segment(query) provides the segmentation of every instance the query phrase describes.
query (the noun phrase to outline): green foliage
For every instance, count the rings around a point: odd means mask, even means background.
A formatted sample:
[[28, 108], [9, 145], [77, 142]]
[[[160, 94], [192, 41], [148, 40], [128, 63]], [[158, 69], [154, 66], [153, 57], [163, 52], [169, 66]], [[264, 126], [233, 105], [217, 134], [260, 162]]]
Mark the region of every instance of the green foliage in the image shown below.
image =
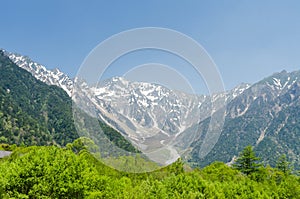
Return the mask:
[[[64, 146], [68, 143], [72, 142], [79, 137], [76, 131], [75, 125], [73, 120], [72, 101], [65, 91], [56, 86], [49, 86], [33, 77], [30, 73], [21, 68], [16, 65], [0, 51], [0, 143], [12, 144], [16, 144], [20, 146], [41, 145], [57, 145]], [[98, 125], [90, 125], [97, 129], [89, 129], [96, 132], [101, 128], [105, 136], [118, 147], [127, 151], [134, 152], [138, 152], [129, 141], [128, 141], [119, 133], [104, 123], [97, 120], [82, 112], [81, 117], [87, 122], [96, 122]]]
[[246, 147], [245, 147], [240, 155], [235, 162], [234, 167], [236, 168], [243, 173], [247, 175], [248, 175], [254, 172], [258, 171], [258, 168], [262, 165], [257, 163], [257, 161], [261, 159], [257, 157], [256, 156], [252, 148], [252, 146], [248, 146]]
[[18, 147], [14, 144], [12, 145], [6, 144], [0, 144], [0, 150], [8, 151], [12, 151], [16, 149]]
[[[135, 168], [136, 172], [144, 170], [143, 165], [149, 165], [148, 160], [140, 154], [133, 157], [128, 156], [113, 157], [105, 156], [99, 162], [99, 149], [90, 138], [78, 138], [72, 118], [71, 100], [62, 89], [55, 86], [49, 86], [33, 78], [31, 74], [18, 67], [0, 52], [0, 144], [0, 150], [14, 150], [10, 156], [0, 159], [0, 198], [279, 198], [299, 198], [300, 192], [300, 180], [298, 176], [290, 174], [290, 165], [285, 157], [279, 158], [276, 170], [269, 166], [263, 167], [257, 163], [258, 159], [255, 155], [251, 147], [246, 147], [237, 160], [234, 168], [228, 166], [221, 162], [215, 162], [201, 170], [197, 169], [186, 171], [187, 166], [180, 160], [164, 168], [148, 173], [131, 173], [125, 168]], [[82, 119], [98, 125], [87, 125], [98, 127], [99, 125], [109, 140], [125, 151], [138, 152], [131, 144], [116, 131], [104, 124], [86, 115], [81, 115]], [[284, 132], [278, 133], [281, 137], [277, 142], [294, 140], [296, 136], [286, 133], [287, 128], [299, 134], [298, 120], [299, 112], [296, 107], [287, 112], [294, 114], [293, 121], [289, 121]], [[227, 148], [233, 154], [249, 143], [253, 143], [258, 139], [243, 131], [239, 138], [241, 140], [238, 149], [233, 145]], [[218, 145], [219, 153], [209, 153], [210, 158], [215, 159], [222, 157], [229, 161], [231, 157], [228, 152], [221, 150], [224, 145]], [[256, 120], [243, 127], [250, 132], [255, 132], [261, 125], [262, 120]], [[236, 134], [228, 134], [224, 132], [220, 138], [220, 143], [228, 144], [224, 140], [234, 141]], [[234, 130], [241, 119], [237, 118], [231, 123], [225, 124], [229, 131]], [[269, 149], [276, 147], [275, 143], [265, 138], [259, 145], [268, 144]], [[121, 169], [128, 172], [120, 172], [106, 165], [119, 165]], [[27, 145], [54, 145], [67, 146], [63, 149], [56, 146], [40, 146], [24, 147]], [[297, 151], [299, 146], [294, 145], [292, 150]], [[268, 150], [266, 156], [274, 153], [274, 151]], [[158, 165], [152, 164], [150, 169], [155, 169]], [[9, 144], [17, 144], [23, 147], [17, 147]]]
[[151, 171], [159, 168], [159, 166], [155, 163], [151, 162], [145, 158], [139, 155], [134, 155], [136, 156], [126, 156], [114, 157], [104, 158], [102, 159], [105, 164], [122, 171], [133, 173], [139, 173], [145, 171]]
[[99, 121], [99, 125], [103, 132], [111, 142], [115, 144], [116, 146], [125, 150], [125, 151], [139, 153], [139, 151], [127, 140], [118, 132], [109, 126], [104, 123]]
[[285, 155], [281, 155], [283, 156], [280, 156], [277, 162], [276, 167], [277, 169], [281, 171], [285, 174], [290, 174], [292, 172], [292, 168], [291, 163], [287, 161], [287, 159]]
[[0, 142], [4, 143], [22, 145], [48, 145], [55, 144], [64, 145], [78, 138], [72, 119], [71, 99], [69, 97], [62, 89], [55, 86], [49, 86], [36, 79], [28, 72], [17, 66], [1, 52], [0, 53]]
[[226, 165], [222, 162], [215, 162], [210, 165], [206, 167], [202, 170], [203, 174], [204, 177], [212, 181], [218, 181], [223, 182], [236, 180], [240, 178], [241, 176], [238, 171]]
[[[196, 169], [188, 171], [184, 171], [184, 166], [182, 161], [180, 160], [169, 166], [153, 172], [136, 174], [117, 171], [105, 165], [96, 159], [95, 156], [82, 147], [79, 152], [75, 153], [71, 150], [54, 146], [42, 147], [34, 146], [15, 149], [12, 155], [0, 162], [0, 198], [225, 198], [297, 198], [300, 194], [300, 180], [298, 176], [291, 175], [286, 175], [281, 171], [269, 167], [261, 167], [255, 172], [250, 175], [243, 175], [237, 170], [220, 162], [216, 162], [200, 170]], [[72, 144], [79, 144], [81, 147], [82, 141], [91, 144], [90, 140], [82, 138]], [[256, 178], [252, 177], [255, 173]]]
[[95, 153], [99, 151], [99, 147], [89, 138], [83, 137], [81, 137], [77, 139], [72, 143], [69, 143], [66, 145], [67, 149], [71, 150], [76, 153], [78, 153], [83, 150], [87, 150], [91, 152]]

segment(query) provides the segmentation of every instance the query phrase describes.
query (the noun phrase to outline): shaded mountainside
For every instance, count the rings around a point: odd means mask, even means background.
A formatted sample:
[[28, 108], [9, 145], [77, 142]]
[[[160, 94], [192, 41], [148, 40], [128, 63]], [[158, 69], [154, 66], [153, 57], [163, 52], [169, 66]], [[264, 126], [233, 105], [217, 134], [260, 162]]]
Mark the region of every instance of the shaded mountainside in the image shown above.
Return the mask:
[[60, 88], [55, 86], [49, 86], [33, 77], [30, 73], [19, 67], [15, 64], [0, 51], [0, 68], [1, 72], [0, 85], [0, 136], [3, 142], [30, 145], [39, 145], [56, 144], [63, 145], [72, 141], [78, 137], [72, 119], [71, 100], [67, 94]]
[[[21, 68], [14, 63], [0, 50], [0, 142], [12, 144], [39, 145], [44, 145], [57, 144], [62, 146], [74, 141], [78, 137], [73, 120], [72, 105], [72, 100], [64, 90], [54, 85], [48, 85], [35, 78], [27, 71]], [[110, 127], [96, 120], [99, 127], [101, 127], [105, 135], [118, 146], [128, 151], [134, 151], [133, 146], [117, 132]], [[82, 114], [82, 118], [89, 121], [95, 120], [88, 115]]]
[[[191, 161], [199, 163], [202, 167], [216, 160], [230, 162], [245, 146], [250, 145], [254, 146], [255, 151], [261, 156], [264, 163], [274, 166], [276, 161], [281, 154], [287, 154], [288, 159], [294, 163], [295, 168], [300, 168], [300, 111], [300, 71], [289, 73], [282, 71], [281, 73], [277, 73], [253, 85], [233, 100], [227, 106], [227, 114], [222, 132], [218, 142], [210, 153], [203, 159], [199, 159], [198, 151], [201, 144], [201, 138], [193, 144], [194, 148], [191, 155]], [[209, 118], [199, 124], [199, 130], [206, 131], [209, 122]]]

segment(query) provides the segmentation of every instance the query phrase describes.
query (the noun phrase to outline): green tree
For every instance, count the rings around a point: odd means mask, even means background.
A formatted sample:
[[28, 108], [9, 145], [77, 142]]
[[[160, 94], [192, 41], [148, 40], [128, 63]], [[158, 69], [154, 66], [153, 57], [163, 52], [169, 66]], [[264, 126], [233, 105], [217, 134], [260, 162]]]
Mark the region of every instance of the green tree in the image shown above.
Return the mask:
[[256, 156], [254, 151], [253, 150], [252, 146], [246, 146], [243, 150], [240, 155], [236, 160], [234, 166], [234, 168], [238, 169], [238, 170], [247, 175], [248, 175], [258, 170], [258, 168], [262, 165], [257, 162], [261, 159], [260, 158]]
[[285, 174], [290, 174], [292, 172], [292, 168], [291, 163], [287, 161], [287, 159], [286, 155], [281, 155], [283, 156], [280, 156], [277, 162], [276, 167], [277, 169], [281, 171]]
[[81, 137], [77, 139], [72, 143], [69, 143], [66, 145], [67, 149], [72, 150], [73, 152], [77, 154], [81, 151], [83, 150], [87, 150], [94, 153], [99, 151], [99, 147], [96, 145], [92, 139], [85, 137]]

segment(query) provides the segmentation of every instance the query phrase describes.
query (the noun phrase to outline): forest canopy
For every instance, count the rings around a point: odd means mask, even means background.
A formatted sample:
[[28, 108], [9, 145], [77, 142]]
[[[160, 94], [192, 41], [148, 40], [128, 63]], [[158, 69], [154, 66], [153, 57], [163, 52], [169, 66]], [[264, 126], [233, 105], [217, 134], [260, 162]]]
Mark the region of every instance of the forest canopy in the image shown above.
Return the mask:
[[[203, 168], [191, 169], [180, 160], [162, 169], [149, 173], [132, 173], [120, 172], [105, 165], [83, 147], [78, 147], [78, 141], [65, 148], [54, 146], [44, 146], [16, 147], [11, 155], [0, 160], [0, 197], [3, 198], [297, 198], [300, 194], [300, 181], [299, 176], [286, 171], [284, 165], [287, 165], [284, 158], [280, 159], [278, 164], [281, 165], [276, 168], [260, 166], [256, 167], [250, 173], [238, 167], [232, 167], [220, 162], [215, 162]], [[239, 158], [245, 158], [243, 153], [253, 149], [249, 148], [243, 151]], [[77, 147], [73, 148], [72, 145], [77, 144]], [[242, 163], [238, 160], [236, 164]]]

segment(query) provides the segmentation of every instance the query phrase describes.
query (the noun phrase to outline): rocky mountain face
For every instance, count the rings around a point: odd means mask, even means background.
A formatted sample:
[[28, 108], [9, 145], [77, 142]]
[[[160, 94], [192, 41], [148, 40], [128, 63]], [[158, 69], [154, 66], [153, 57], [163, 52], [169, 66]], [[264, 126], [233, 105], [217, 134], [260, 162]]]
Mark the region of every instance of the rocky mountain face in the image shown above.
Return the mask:
[[29, 72], [37, 79], [49, 85], [55, 85], [65, 90], [70, 97], [73, 87], [73, 80], [71, 80], [68, 76], [63, 73], [57, 68], [53, 70], [49, 70], [44, 66], [31, 60], [29, 57], [20, 55], [15, 53], [11, 53], [4, 50], [2, 50], [6, 56], [10, 58], [15, 64]]
[[[215, 160], [230, 162], [247, 145], [253, 145], [258, 154], [263, 157], [264, 162], [274, 165], [277, 157], [284, 152], [288, 157], [298, 168], [300, 160], [299, 155], [300, 127], [298, 119], [300, 115], [299, 99], [300, 71], [290, 73], [283, 71], [272, 75], [252, 85], [242, 84], [227, 92], [214, 94], [210, 96], [200, 95], [193, 95], [171, 90], [160, 85], [142, 82], [131, 82], [121, 77], [115, 77], [107, 80], [96, 86], [89, 86], [83, 81], [71, 79], [58, 70], [50, 71], [43, 66], [32, 61], [26, 57], [6, 52], [12, 61], [29, 72], [38, 79], [50, 85], [56, 85], [62, 88], [71, 96], [73, 90], [77, 91], [72, 100], [81, 102], [80, 106], [95, 116], [99, 117], [141, 149], [150, 151], [163, 146], [175, 140], [177, 144], [171, 145], [176, 149], [180, 148], [189, 149], [190, 153], [186, 154], [185, 158], [192, 162], [204, 166]], [[219, 140], [207, 156], [203, 158], [199, 154], [212, 116], [223, 108], [226, 110], [225, 120]], [[191, 134], [196, 135], [193, 139], [189, 138]]]
[[[202, 95], [192, 95], [177, 91], [173, 91], [165, 87], [155, 84], [140, 82], [131, 82], [121, 77], [115, 77], [101, 83], [100, 85], [94, 86], [87, 86], [84, 81], [80, 86], [81, 97], [86, 96], [85, 101], [91, 101], [101, 118], [132, 139], [142, 139], [146, 137], [150, 137], [158, 133], [162, 133], [168, 136], [177, 136], [189, 127], [210, 116], [212, 109], [212, 102], [214, 102], [214, 111], [224, 105], [217, 101], [230, 101], [244, 91], [250, 85], [244, 84], [226, 93], [215, 94], [211, 97]], [[27, 57], [12, 53], [5, 52], [8, 57], [19, 66], [29, 72], [38, 79], [50, 85], [55, 85], [61, 87], [71, 96], [73, 88], [74, 81], [57, 69], [52, 71], [48, 70], [42, 65], [31, 60]]]
[[[300, 156], [300, 122], [299, 118], [300, 114], [300, 101], [299, 97], [300, 91], [300, 71], [290, 72], [282, 71], [271, 76], [253, 85], [227, 104], [226, 111], [226, 117], [222, 132], [218, 142], [210, 153], [204, 158], [199, 158], [199, 147], [201, 144], [201, 139], [193, 143], [193, 148], [191, 160], [198, 163], [203, 166], [214, 160], [218, 160], [226, 162], [230, 162], [246, 145], [252, 145], [262, 159], [267, 164], [275, 165], [278, 158], [281, 154], [288, 154], [289, 160], [295, 163], [294, 167], [299, 168]], [[210, 121], [206, 120], [199, 123], [200, 129], [205, 132], [205, 128]]]

